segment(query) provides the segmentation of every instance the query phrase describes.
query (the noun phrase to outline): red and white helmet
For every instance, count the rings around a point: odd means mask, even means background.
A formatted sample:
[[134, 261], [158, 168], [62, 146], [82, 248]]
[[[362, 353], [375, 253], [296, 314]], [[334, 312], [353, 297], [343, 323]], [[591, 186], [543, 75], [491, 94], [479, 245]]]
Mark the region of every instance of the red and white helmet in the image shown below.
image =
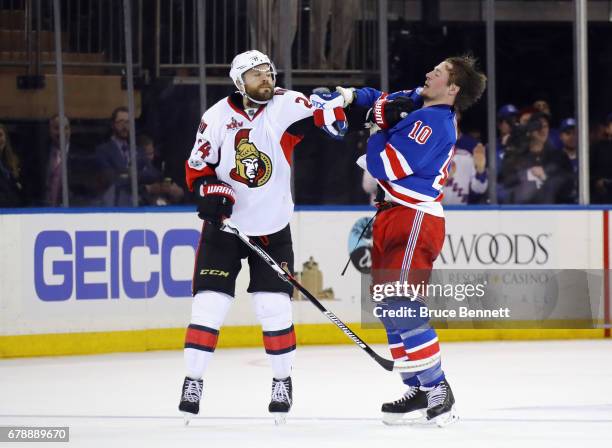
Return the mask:
[[273, 81], [275, 82], [277, 73], [274, 65], [268, 56], [257, 50], [249, 50], [235, 56], [232, 62], [229, 75], [240, 93], [252, 101], [259, 104], [264, 104], [268, 102], [255, 100], [247, 95], [244, 83], [243, 74], [249, 70], [263, 64], [268, 64], [270, 68], [261, 71], [270, 71], [273, 77]]

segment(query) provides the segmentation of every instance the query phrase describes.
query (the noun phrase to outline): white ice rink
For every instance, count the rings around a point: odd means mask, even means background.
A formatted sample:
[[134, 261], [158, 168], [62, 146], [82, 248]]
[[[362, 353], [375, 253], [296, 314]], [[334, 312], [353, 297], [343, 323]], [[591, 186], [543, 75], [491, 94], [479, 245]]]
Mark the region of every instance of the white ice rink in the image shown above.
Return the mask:
[[[277, 428], [267, 413], [271, 376], [263, 349], [219, 349], [205, 378], [201, 415], [185, 428], [177, 408], [183, 376], [182, 352], [158, 352], [69, 357], [0, 360], [0, 425], [70, 426], [70, 446], [115, 448], [122, 447], [240, 447], [288, 448], [293, 447], [412, 447], [581, 447], [611, 446], [612, 438], [612, 340], [574, 341], [467, 343], [443, 343], [444, 367], [455, 394], [461, 419], [457, 424], [444, 428], [386, 427], [379, 421], [380, 402], [398, 399], [404, 390], [396, 375], [385, 372], [355, 346], [299, 347], [294, 372], [294, 407], [285, 426]], [[377, 346], [378, 353], [386, 353], [385, 347]]]

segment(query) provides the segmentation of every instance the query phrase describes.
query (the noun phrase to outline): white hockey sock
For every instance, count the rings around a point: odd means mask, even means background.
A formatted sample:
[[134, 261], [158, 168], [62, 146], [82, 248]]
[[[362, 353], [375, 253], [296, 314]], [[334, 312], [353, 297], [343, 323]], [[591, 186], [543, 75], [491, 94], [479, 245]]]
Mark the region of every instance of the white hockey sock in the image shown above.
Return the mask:
[[296, 342], [294, 329], [292, 321], [292, 311], [290, 299], [288, 295], [284, 293], [262, 292], [257, 292], [252, 294], [255, 313], [262, 325], [264, 346], [272, 368], [274, 378], [279, 379], [290, 377], [295, 354]]
[[217, 343], [219, 331], [231, 304], [232, 297], [226, 294], [214, 291], [203, 291], [196, 294], [193, 302], [191, 323], [187, 329], [185, 341], [184, 356], [186, 375], [193, 379], [201, 379], [211, 359]]

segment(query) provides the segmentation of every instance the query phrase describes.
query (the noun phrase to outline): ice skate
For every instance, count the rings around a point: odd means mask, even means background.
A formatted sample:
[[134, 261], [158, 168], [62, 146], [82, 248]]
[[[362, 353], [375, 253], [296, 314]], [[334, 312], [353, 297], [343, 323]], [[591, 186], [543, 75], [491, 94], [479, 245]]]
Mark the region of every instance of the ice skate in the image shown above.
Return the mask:
[[427, 402], [426, 423], [435, 423], [438, 427], [442, 427], [450, 425], [458, 420], [458, 416], [455, 409], [455, 400], [450, 386], [446, 380], [442, 380], [441, 382], [431, 388], [427, 388], [425, 392], [427, 396]]
[[418, 386], [410, 386], [402, 398], [392, 402], [384, 403], [381, 409], [383, 416], [383, 423], [387, 425], [402, 425], [415, 423], [425, 421], [428, 402], [426, 392], [422, 391]]
[[287, 415], [292, 405], [292, 384], [291, 377], [286, 377], [288, 378], [278, 380], [278, 379], [273, 378], [271, 401], [269, 405], [269, 412], [274, 416], [276, 425], [281, 425], [285, 423]]
[[199, 405], [202, 394], [203, 386], [203, 379], [195, 380], [186, 376], [183, 385], [181, 398], [179, 406], [179, 410], [183, 413], [184, 419], [184, 424], [188, 425], [192, 417], [199, 413]]

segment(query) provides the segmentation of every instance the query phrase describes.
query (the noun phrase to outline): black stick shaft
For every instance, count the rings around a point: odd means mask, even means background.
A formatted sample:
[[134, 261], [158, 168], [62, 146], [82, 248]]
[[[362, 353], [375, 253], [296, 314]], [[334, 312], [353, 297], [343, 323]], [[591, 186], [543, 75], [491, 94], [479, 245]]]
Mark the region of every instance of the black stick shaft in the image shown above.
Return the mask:
[[268, 265], [278, 273], [281, 278], [295, 287], [333, 323], [342, 331], [357, 345], [361, 348], [386, 370], [392, 371], [394, 362], [381, 357], [366, 343], [360, 338], [345, 324], [333, 313], [325, 308], [320, 302], [289, 273], [284, 270], [273, 258], [258, 245], [254, 243], [245, 235], [236, 228], [227, 225], [225, 226], [249, 247], [259, 255]]

